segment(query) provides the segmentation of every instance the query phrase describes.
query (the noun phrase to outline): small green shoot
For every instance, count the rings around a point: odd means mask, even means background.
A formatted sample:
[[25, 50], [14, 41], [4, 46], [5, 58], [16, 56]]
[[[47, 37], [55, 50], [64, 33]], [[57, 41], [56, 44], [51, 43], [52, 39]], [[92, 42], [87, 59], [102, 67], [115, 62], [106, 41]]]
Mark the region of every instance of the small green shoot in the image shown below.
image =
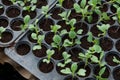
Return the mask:
[[120, 60], [118, 60], [114, 55], [113, 59], [113, 63], [114, 61], [115, 63], [120, 64]]
[[2, 37], [2, 33], [5, 32], [6, 28], [2, 27], [0, 27], [0, 40]]
[[78, 70], [78, 72], [76, 72], [78, 68], [78, 67], [77, 63], [73, 63], [71, 66], [71, 68], [66, 68], [61, 70], [61, 71], [63, 74], [67, 74], [72, 75], [73, 79], [77, 73], [79, 76], [85, 76], [86, 74], [86, 70], [81, 68], [81, 69]]
[[66, 52], [63, 52], [62, 55], [64, 59], [64, 63], [58, 63], [57, 65], [61, 67], [65, 67], [66, 65], [67, 64], [71, 62], [73, 60], [70, 59], [71, 55]]
[[42, 6], [41, 11], [42, 9], [42, 14], [46, 16], [44, 17], [47, 18], [52, 14], [47, 13], [49, 12], [49, 6], [48, 5], [46, 6]]
[[50, 60], [52, 56], [55, 52], [56, 51], [52, 50], [48, 49], [46, 52], [47, 54], [47, 58], [42, 60], [44, 61], [43, 62], [47, 63], [48, 65], [50, 62]]

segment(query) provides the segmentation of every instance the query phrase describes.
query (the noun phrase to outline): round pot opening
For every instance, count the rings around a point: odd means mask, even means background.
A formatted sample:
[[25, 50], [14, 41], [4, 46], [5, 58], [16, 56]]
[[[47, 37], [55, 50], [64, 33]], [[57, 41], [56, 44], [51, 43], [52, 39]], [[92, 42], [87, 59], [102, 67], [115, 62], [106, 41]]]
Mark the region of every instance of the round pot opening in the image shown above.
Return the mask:
[[0, 26], [4, 27], [5, 28], [8, 26], [9, 22], [7, 17], [1, 16], [0, 17]]

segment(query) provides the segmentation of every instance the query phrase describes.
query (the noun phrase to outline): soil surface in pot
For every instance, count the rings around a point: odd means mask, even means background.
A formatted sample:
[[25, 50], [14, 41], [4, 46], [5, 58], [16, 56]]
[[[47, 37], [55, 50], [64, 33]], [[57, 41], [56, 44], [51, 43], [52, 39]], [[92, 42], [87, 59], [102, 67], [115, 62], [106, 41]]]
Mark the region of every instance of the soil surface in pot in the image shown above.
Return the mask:
[[66, 77], [64, 80], [80, 80], [76, 77], [72, 78], [74, 77], [71, 76]]
[[120, 67], [116, 67], [118, 68], [115, 68], [113, 72], [113, 76], [115, 80], [120, 80]]
[[24, 17], [27, 15], [29, 15], [31, 19], [35, 18], [37, 14], [36, 11], [32, 11], [28, 12], [29, 11], [23, 11], [22, 14], [23, 18]]
[[39, 22], [39, 26], [41, 30], [42, 28], [44, 31], [48, 31], [52, 29], [51, 28], [50, 26], [54, 24], [54, 21], [52, 19], [48, 18], [46, 19], [44, 19]]
[[51, 45], [52, 41], [53, 43], [53, 39], [54, 33], [52, 32], [48, 32], [45, 36], [45, 40], [47, 44]]
[[46, 6], [48, 4], [47, 1], [48, 0], [37, 0], [36, 6], [38, 7], [36, 8], [41, 8], [42, 6]]
[[13, 7], [9, 7], [6, 12], [7, 16], [11, 18], [12, 18], [16, 17], [20, 15], [20, 10], [15, 6]]
[[16, 31], [20, 31], [21, 29], [22, 28], [20, 26], [25, 23], [23, 21], [19, 19], [16, 19], [12, 21], [14, 22], [11, 23], [11, 28]]
[[22, 43], [23, 44], [19, 44], [16, 48], [17, 53], [20, 55], [26, 55], [30, 50], [30, 46], [28, 44]]
[[113, 47], [113, 42], [110, 38], [104, 37], [100, 39], [100, 45], [104, 51], [108, 51], [112, 49]]
[[0, 40], [1, 42], [6, 43], [12, 40], [13, 38], [13, 37], [12, 33], [8, 32], [3, 32], [2, 34], [2, 38]]
[[41, 46], [42, 48], [38, 50], [33, 50], [33, 54], [37, 57], [45, 57], [46, 56], [46, 52], [47, 48], [43, 43]]
[[64, 0], [63, 3], [63, 7], [67, 9], [73, 8], [73, 6], [75, 1], [73, 0]]
[[116, 45], [115, 45], [117, 50], [120, 52], [120, 41], [119, 39], [116, 43]]
[[[106, 54], [106, 56], [105, 56], [105, 60], [109, 66], [110, 65], [110, 66], [117, 66], [118, 64], [114, 62], [113, 62], [113, 57], [116, 57], [117, 59], [120, 60], [120, 57], [117, 54], [120, 54], [115, 52], [111, 52]], [[116, 54], [115, 53], [116, 53]]]
[[48, 64], [42, 61], [41, 61], [39, 65], [40, 72], [41, 71], [44, 73], [48, 73], [52, 71], [54, 67], [54, 64], [51, 62]]
[[1, 17], [0, 20], [0, 26], [3, 26], [4, 28], [8, 26], [8, 20]]
[[9, 0], [1, 0], [4, 5], [8, 6], [12, 5], [12, 2]]
[[[0, 14], [1, 16], [4, 12], [4, 7], [2, 8], [0, 8]], [[1, 5], [0, 4], [0, 6], [1, 6]]]

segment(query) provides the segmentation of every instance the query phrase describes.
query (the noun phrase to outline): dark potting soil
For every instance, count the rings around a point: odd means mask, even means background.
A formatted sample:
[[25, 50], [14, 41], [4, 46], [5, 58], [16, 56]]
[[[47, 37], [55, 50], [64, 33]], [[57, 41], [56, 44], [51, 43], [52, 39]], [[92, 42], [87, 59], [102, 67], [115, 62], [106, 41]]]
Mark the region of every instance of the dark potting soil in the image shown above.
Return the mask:
[[16, 19], [14, 20], [13, 20], [11, 24], [11, 28], [16, 31], [20, 31], [21, 29], [22, 28], [20, 26], [25, 23], [20, 19]]
[[80, 80], [76, 77], [73, 78], [72, 76], [68, 76], [63, 80]]
[[12, 33], [8, 32], [3, 32], [2, 34], [2, 38], [0, 40], [1, 42], [5, 43], [10, 41], [14, 38], [13, 37]]
[[75, 13], [77, 12], [73, 9], [72, 8], [71, 13], [69, 17], [70, 21], [72, 19], [76, 19], [77, 22], [81, 20], [82, 19], [82, 15], [79, 13]]
[[44, 31], [48, 31], [51, 30], [51, 27], [49, 26], [54, 25], [54, 21], [52, 19], [48, 18], [46, 19], [44, 19], [39, 22], [39, 26], [41, 30], [42, 28]]
[[79, 22], [75, 24], [75, 29], [76, 33], [79, 29], [82, 29], [83, 30], [82, 35], [85, 35], [88, 31], [88, 25], [82, 22]]
[[47, 48], [43, 43], [41, 46], [42, 48], [38, 50], [33, 50], [33, 54], [37, 57], [45, 57], [46, 56], [46, 52]]
[[70, 25], [67, 25], [65, 21], [61, 20], [63, 21], [58, 21], [58, 23], [56, 23], [62, 27], [59, 29], [60, 31], [64, 29], [67, 29], [65, 30], [70, 31], [70, 27], [71, 29]]
[[116, 39], [120, 38], [120, 26], [114, 26], [110, 27], [108, 31], [108, 35], [112, 38]]
[[90, 24], [92, 24], [97, 23], [97, 22], [99, 19], [99, 15], [98, 14], [94, 12], [92, 15], [92, 21], [90, 23], [86, 17], [85, 20], [85, 21]]
[[4, 28], [8, 26], [8, 20], [4, 18], [1, 17], [0, 20], [0, 26], [4, 27]]
[[85, 76], [81, 76], [77, 75], [80, 77], [86, 77], [90, 75], [91, 71], [91, 70], [90, 66], [86, 65], [86, 67], [84, 62], [80, 62], [78, 65], [78, 69], [82, 69], [81, 68], [83, 69], [83, 67], [86, 71], [86, 75]]
[[12, 66], [8, 63], [4, 63], [6, 64], [0, 64], [0, 80], [28, 80], [24, 78], [12, 67], [14, 66]]
[[52, 71], [54, 67], [53, 63], [51, 62], [48, 64], [42, 61], [41, 61], [38, 67], [39, 67], [40, 71], [44, 73], [48, 73]]
[[1, 0], [4, 5], [8, 6], [12, 5], [12, 2], [9, 0]]
[[116, 13], [117, 9], [112, 5], [110, 6], [110, 10], [114, 13]]
[[51, 45], [52, 41], [53, 43], [53, 39], [54, 33], [52, 32], [48, 32], [45, 36], [45, 40], [47, 44]]
[[120, 80], [120, 67], [116, 67], [118, 68], [115, 68], [113, 72], [113, 76], [115, 80]]
[[30, 46], [28, 44], [22, 43], [23, 44], [19, 44], [16, 48], [17, 53], [20, 55], [26, 55], [30, 50]]
[[29, 15], [31, 19], [35, 18], [37, 14], [36, 11], [31, 11], [29, 12], [24, 10], [22, 13], [22, 16], [25, 17], [27, 15]]
[[12, 18], [16, 17], [20, 15], [20, 11], [18, 7], [16, 6], [12, 7], [9, 7], [6, 12], [7, 16], [11, 18]]
[[57, 14], [59, 14], [63, 12], [65, 10], [63, 8], [57, 7], [53, 9], [51, 13], [52, 14], [51, 17], [57, 20], [62, 19], [62, 17]]
[[64, 0], [63, 3], [63, 7], [67, 9], [73, 8], [73, 6], [75, 1], [73, 0]]
[[97, 28], [97, 25], [95, 25], [91, 27], [91, 30], [90, 30], [95, 37], [101, 37], [98, 35], [103, 33]]
[[81, 43], [80, 46], [84, 48], [85, 49], [90, 49], [88, 48], [93, 46], [93, 43], [88, 42], [87, 39], [88, 36], [85, 36], [80, 39]]
[[[0, 8], [0, 14], [1, 16], [4, 12], [4, 7], [2, 8]], [[0, 6], [1, 6], [1, 5], [0, 4]]]
[[120, 57], [116, 54], [120, 54], [119, 53], [115, 54], [113, 54], [117, 52], [110, 52], [108, 53], [107, 53], [105, 57], [105, 61], [106, 61], [108, 65], [113, 66], [117, 66], [118, 64], [114, 62], [113, 61], [113, 57], [116, 57], [119, 61], [120, 59]]
[[108, 10], [108, 4], [106, 4], [105, 5], [103, 1], [102, 0], [102, 4], [104, 4], [104, 5], [101, 6], [100, 9], [102, 12], [107, 12]]
[[[109, 67], [106, 66], [105, 72], [102, 74], [103, 79], [104, 78], [108, 78], [110, 74]], [[100, 70], [104, 67], [99, 68], [101, 67], [97, 66], [94, 68], [94, 73], [95, 75], [99, 75]]]
[[120, 41], [119, 39], [116, 43], [116, 45], [115, 45], [117, 50], [120, 52]]
[[55, 52], [53, 56], [51, 57], [54, 58], [55, 60], [59, 60], [63, 59], [62, 54], [65, 50], [65, 48], [61, 48], [59, 51], [57, 48], [53, 48], [53, 49]]
[[77, 62], [81, 61], [80, 60], [79, 56], [78, 58], [80, 52], [81, 54], [83, 51], [81, 48], [75, 47], [73, 48], [68, 52], [71, 56], [72, 61]]
[[42, 6], [46, 6], [48, 4], [47, 0], [37, 0], [36, 6], [38, 7], [36, 8], [41, 8]]
[[100, 45], [104, 51], [108, 51], [112, 49], [113, 47], [113, 42], [110, 38], [104, 37], [100, 39]]
[[87, 78], [84, 80], [97, 80], [94, 78]]

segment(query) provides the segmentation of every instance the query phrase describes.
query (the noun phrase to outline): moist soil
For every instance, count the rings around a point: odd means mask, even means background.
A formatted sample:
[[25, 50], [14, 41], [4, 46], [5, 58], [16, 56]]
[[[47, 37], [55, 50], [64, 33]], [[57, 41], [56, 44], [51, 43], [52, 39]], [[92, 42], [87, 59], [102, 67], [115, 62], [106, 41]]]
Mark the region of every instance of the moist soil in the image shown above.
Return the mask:
[[71, 76], [66, 77], [64, 80], [80, 80], [76, 77], [72, 78], [74, 77]]
[[[108, 78], [110, 74], [109, 69], [106, 65], [106, 70], [105, 71], [102, 75], [103, 78]], [[103, 67], [101, 69], [99, 66], [96, 66], [94, 69], [94, 74], [96, 75], [100, 75], [98, 74], [99, 72]]]
[[8, 21], [6, 19], [2, 18], [0, 18], [0, 26], [3, 26], [4, 28], [8, 26]]
[[116, 43], [116, 45], [115, 45], [117, 50], [120, 52], [120, 41], [119, 39]]
[[115, 52], [109, 52], [111, 53], [107, 53], [107, 55], [105, 57], [105, 61], [106, 61], [108, 65], [113, 66], [117, 66], [118, 64], [114, 62], [113, 61], [113, 57], [116, 57], [119, 61], [120, 59], [120, 58], [117, 54], [119, 53], [115, 54], [113, 53]]
[[32, 11], [28, 12], [29, 11], [23, 11], [22, 14], [23, 18], [24, 17], [27, 15], [29, 15], [31, 19], [35, 18], [37, 14], [36, 11]]
[[80, 60], [78, 56], [80, 55], [78, 54], [83, 52], [83, 50], [82, 49], [75, 47], [73, 48], [68, 52], [71, 56], [72, 61], [77, 62], [81, 61]]
[[41, 46], [42, 48], [38, 50], [33, 50], [33, 54], [37, 57], [45, 57], [46, 56], [46, 52], [47, 48], [43, 43]]
[[63, 12], [64, 10], [64, 9], [57, 7], [53, 9], [51, 13], [52, 14], [51, 17], [57, 20], [62, 19], [62, 17], [57, 14], [59, 14]]
[[9, 0], [1, 0], [4, 5], [8, 6], [12, 5], [12, 2]]
[[83, 31], [81, 35], [85, 35], [88, 31], [88, 25], [82, 22], [79, 22], [75, 24], [75, 30], [76, 32], [80, 29], [84, 30]]
[[64, 0], [63, 3], [63, 7], [67, 9], [69, 9], [73, 8], [74, 2], [74, 0]]
[[2, 38], [0, 40], [1, 42], [6, 43], [12, 40], [13, 39], [13, 35], [9, 32], [3, 32], [2, 34]]
[[48, 0], [37, 0], [36, 6], [38, 7], [36, 8], [41, 8], [42, 6], [46, 6], [48, 4], [47, 1]]
[[39, 65], [39, 67], [40, 71], [44, 73], [48, 73], [52, 71], [54, 67], [53, 63], [51, 62], [48, 64], [42, 61], [41, 61]]
[[48, 31], [52, 29], [51, 28], [50, 26], [54, 24], [54, 21], [52, 19], [48, 18], [46, 19], [44, 19], [39, 22], [39, 26], [41, 30], [42, 28], [44, 31]]
[[108, 35], [112, 38], [116, 39], [120, 38], [120, 26], [114, 26], [110, 27], [108, 31]]
[[118, 67], [116, 68], [115, 69], [113, 73], [113, 76], [115, 80], [120, 80], [120, 67]]
[[[4, 12], [4, 8], [0, 8], [0, 14], [1, 16]], [[1, 6], [1, 5], [0, 4], [0, 6]]]
[[30, 46], [29, 45], [24, 43], [25, 44], [21, 44], [17, 46], [16, 50], [19, 55], [26, 55], [30, 50]]
[[60, 60], [63, 59], [62, 54], [65, 50], [65, 48], [61, 48], [59, 51], [57, 48], [53, 48], [53, 49], [55, 52], [52, 57], [53, 58], [56, 60]]
[[53, 39], [54, 33], [52, 32], [48, 32], [45, 36], [45, 40], [47, 44], [51, 45], [52, 41], [53, 43]]
[[85, 36], [80, 39], [81, 43], [80, 46], [84, 48], [85, 49], [90, 49], [88, 48], [93, 46], [93, 43], [88, 42], [87, 39], [88, 36]]
[[11, 24], [11, 28], [16, 31], [20, 31], [21, 29], [22, 28], [20, 26], [25, 23], [21, 20], [19, 19], [14, 20]]
[[6, 13], [8, 17], [12, 18], [16, 17], [20, 15], [20, 10], [14, 6], [15, 7], [9, 8], [8, 9]]
[[33, 43], [37, 43], [37, 40], [34, 40], [31, 36], [32, 32], [30, 32], [27, 37], [28, 37], [28, 40]]
[[108, 51], [112, 49], [113, 45], [113, 42], [110, 38], [104, 37], [100, 39], [100, 45], [104, 51]]

